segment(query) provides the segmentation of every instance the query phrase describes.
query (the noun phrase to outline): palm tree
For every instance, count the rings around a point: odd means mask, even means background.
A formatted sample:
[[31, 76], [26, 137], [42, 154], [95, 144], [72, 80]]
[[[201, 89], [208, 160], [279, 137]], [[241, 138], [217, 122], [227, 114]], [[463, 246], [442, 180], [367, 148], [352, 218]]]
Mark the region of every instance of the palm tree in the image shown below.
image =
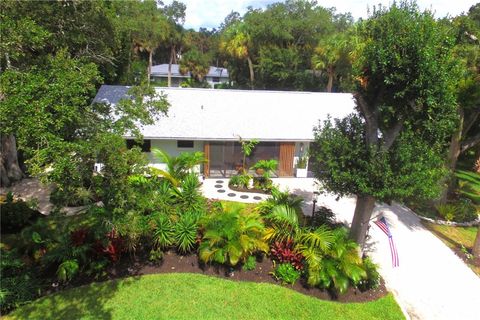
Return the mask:
[[348, 59], [349, 55], [348, 41], [344, 34], [335, 34], [319, 42], [318, 46], [315, 49], [315, 53], [312, 57], [312, 67], [316, 70], [321, 70], [327, 73], [328, 79], [326, 90], [327, 92], [331, 92], [333, 87], [333, 82], [337, 72], [337, 65], [344, 59]]
[[252, 46], [252, 39], [248, 31], [245, 22], [237, 21], [229, 26], [225, 31], [224, 36], [220, 43], [220, 49], [228, 55], [234, 58], [242, 60], [247, 60], [249, 68], [250, 78], [250, 84], [252, 90], [254, 87], [254, 81], [255, 79], [253, 65], [251, 54]]
[[152, 168], [152, 171], [156, 174], [162, 176], [171, 182], [173, 186], [178, 187], [183, 180], [185, 179], [195, 166], [205, 162], [204, 156], [202, 152], [195, 152], [193, 153], [185, 152], [176, 157], [170, 155], [164, 151], [156, 148], [152, 148], [152, 152], [157, 159], [166, 164], [167, 168], [166, 170], [156, 169], [158, 168]]
[[165, 41], [168, 35], [166, 31], [168, 28], [168, 21], [162, 12], [158, 9], [155, 1], [147, 0], [140, 3], [139, 9], [136, 13], [137, 17], [135, 21], [134, 31], [132, 33], [134, 44], [141, 51], [146, 51], [149, 56], [147, 75], [148, 82], [150, 82], [150, 78], [153, 61], [153, 55], [161, 43]]

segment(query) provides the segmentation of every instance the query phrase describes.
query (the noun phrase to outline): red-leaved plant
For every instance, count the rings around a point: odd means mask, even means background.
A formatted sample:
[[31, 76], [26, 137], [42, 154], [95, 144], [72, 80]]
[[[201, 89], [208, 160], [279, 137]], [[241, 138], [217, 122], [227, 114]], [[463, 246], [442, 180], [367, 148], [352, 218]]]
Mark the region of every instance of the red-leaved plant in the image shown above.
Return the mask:
[[118, 234], [114, 228], [112, 231], [106, 234], [108, 241], [107, 245], [104, 245], [99, 239], [94, 246], [94, 250], [99, 254], [104, 254], [114, 263], [118, 261], [122, 252], [124, 248], [123, 245], [123, 241], [119, 234]]
[[88, 231], [89, 230], [81, 228], [83, 229], [78, 229], [70, 233], [70, 239], [73, 246], [78, 247], [83, 245], [84, 244], [88, 234]]
[[303, 262], [304, 256], [300, 253], [295, 251], [293, 242], [290, 238], [289, 240], [282, 242], [276, 242], [272, 245], [271, 250], [271, 257], [281, 263], [289, 263], [293, 265], [297, 270], [303, 270]]

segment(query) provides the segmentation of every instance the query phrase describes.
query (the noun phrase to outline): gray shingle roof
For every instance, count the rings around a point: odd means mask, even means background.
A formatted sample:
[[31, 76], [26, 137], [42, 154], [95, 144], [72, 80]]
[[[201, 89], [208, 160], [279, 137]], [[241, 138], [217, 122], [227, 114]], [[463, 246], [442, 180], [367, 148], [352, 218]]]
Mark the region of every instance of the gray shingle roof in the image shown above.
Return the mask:
[[[215, 67], [211, 65], [209, 71], [207, 75], [209, 77], [215, 77], [228, 78], [228, 70], [224, 68]], [[154, 76], [164, 77], [168, 76], [168, 64], [161, 64], [159, 65], [152, 66], [151, 75]], [[191, 76], [188, 74], [182, 75], [179, 70], [179, 64], [172, 64], [171, 69], [172, 77], [177, 77], [186, 78]]]
[[[280, 91], [263, 91], [181, 88], [157, 88], [155, 90], [164, 92], [171, 105], [167, 117], [163, 117], [153, 125], [143, 127], [141, 131], [145, 138], [201, 140], [238, 140], [238, 134], [246, 139], [256, 138], [263, 141], [310, 141], [314, 139], [312, 128], [329, 115], [334, 118], [343, 117], [354, 111], [355, 103], [352, 95], [343, 93], [323, 93]], [[125, 97], [128, 87], [103, 85], [93, 101], [116, 104], [121, 98]]]

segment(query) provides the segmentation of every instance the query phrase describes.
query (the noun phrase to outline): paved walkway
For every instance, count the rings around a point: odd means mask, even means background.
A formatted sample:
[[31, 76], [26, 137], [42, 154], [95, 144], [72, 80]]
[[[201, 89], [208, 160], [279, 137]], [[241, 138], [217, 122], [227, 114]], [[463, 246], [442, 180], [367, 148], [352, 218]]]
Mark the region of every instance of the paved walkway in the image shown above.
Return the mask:
[[[393, 205], [377, 204], [373, 216], [383, 213], [390, 227], [398, 251], [400, 266], [392, 269], [390, 251], [387, 237], [377, 226], [371, 223], [370, 236], [367, 242], [366, 249], [374, 261], [379, 264], [381, 273], [386, 283], [387, 288], [394, 294], [398, 302], [409, 318], [416, 320], [480, 320], [480, 278], [473, 273], [459, 258], [434, 235], [424, 228], [419, 219], [407, 208], [395, 203]], [[329, 207], [336, 215], [337, 220], [350, 224], [353, 216], [356, 200], [351, 197], [337, 199], [331, 195], [320, 195], [317, 205]], [[301, 195], [305, 198], [304, 212], [310, 215], [312, 207], [312, 194], [316, 187], [313, 179], [308, 178], [302, 179], [280, 178], [273, 181], [283, 189], [288, 187], [291, 192]], [[240, 201], [237, 196], [230, 200]], [[209, 186], [207, 179], [205, 187]]]

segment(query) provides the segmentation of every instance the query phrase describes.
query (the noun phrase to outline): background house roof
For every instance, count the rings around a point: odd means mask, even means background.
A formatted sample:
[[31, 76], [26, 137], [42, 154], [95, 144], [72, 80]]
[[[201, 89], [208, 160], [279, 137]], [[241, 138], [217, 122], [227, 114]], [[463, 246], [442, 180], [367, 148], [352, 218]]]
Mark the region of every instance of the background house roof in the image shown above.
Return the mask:
[[[156, 88], [157, 92], [164, 92], [171, 105], [167, 117], [163, 117], [153, 125], [143, 127], [141, 131], [145, 138], [200, 140], [238, 140], [238, 135], [245, 139], [255, 138], [264, 141], [312, 141], [314, 138], [312, 128], [329, 116], [333, 118], [341, 118], [353, 112], [355, 107], [355, 103], [352, 95], [343, 93], [325, 93], [278, 91], [208, 89], [185, 88]], [[115, 104], [126, 95], [129, 87], [102, 85], [93, 102], [102, 102]]]
[[[211, 65], [209, 71], [207, 75], [209, 77], [215, 77], [228, 78], [228, 70], [224, 68], [215, 67]], [[154, 76], [168, 76], [168, 64], [162, 64], [158, 65], [152, 66], [151, 75]], [[186, 78], [190, 77], [189, 73], [184, 75], [180, 73], [178, 64], [171, 64], [171, 72], [173, 77], [179, 77]]]

